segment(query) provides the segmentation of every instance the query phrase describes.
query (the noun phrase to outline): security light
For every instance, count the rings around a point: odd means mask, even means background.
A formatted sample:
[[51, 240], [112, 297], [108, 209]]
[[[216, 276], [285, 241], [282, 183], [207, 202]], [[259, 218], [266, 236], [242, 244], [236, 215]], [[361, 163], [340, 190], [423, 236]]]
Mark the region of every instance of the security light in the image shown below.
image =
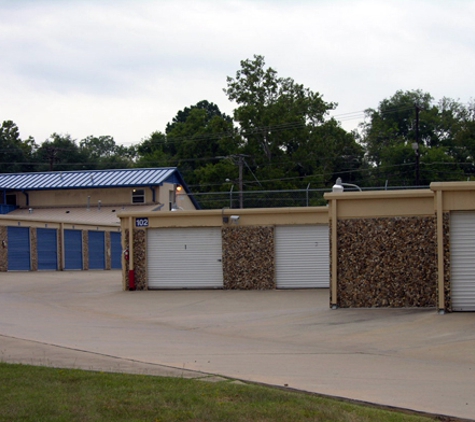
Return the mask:
[[362, 191], [362, 190], [358, 185], [347, 183], [343, 183], [340, 177], [338, 177], [335, 183], [332, 188], [332, 192], [337, 193], [342, 193], [344, 190], [344, 186], [356, 188], [357, 190]]
[[343, 187], [341, 178], [339, 177], [338, 177], [335, 183], [332, 188], [332, 192], [336, 193], [340, 193], [344, 191], [344, 187]]

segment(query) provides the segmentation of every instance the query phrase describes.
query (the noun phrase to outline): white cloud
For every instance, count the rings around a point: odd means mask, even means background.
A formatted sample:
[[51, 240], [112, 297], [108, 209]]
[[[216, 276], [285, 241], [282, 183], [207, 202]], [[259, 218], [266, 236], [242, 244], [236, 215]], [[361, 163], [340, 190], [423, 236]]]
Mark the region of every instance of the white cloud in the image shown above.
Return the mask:
[[[203, 99], [214, 102], [229, 115], [233, 107], [222, 91], [226, 84], [226, 76], [234, 76], [241, 60], [260, 54], [265, 55], [267, 64], [277, 70], [280, 76], [288, 76], [322, 94], [325, 100], [339, 103], [336, 116], [373, 107], [399, 89], [423, 89], [437, 98], [444, 96], [467, 101], [474, 95], [475, 33], [471, 20], [475, 10], [475, 1], [462, 0], [449, 2], [422, 0], [381, 2], [365, 0], [305, 1], [238, 0], [217, 2], [212, 0], [114, 1], [37, 1], [0, 2], [0, 120], [12, 119], [19, 127], [23, 137], [32, 136], [40, 143], [53, 132], [68, 133], [78, 139], [91, 135], [111, 135], [120, 143], [136, 143], [155, 130], [162, 130], [178, 111]], [[355, 126], [358, 120], [345, 122], [347, 128]]]

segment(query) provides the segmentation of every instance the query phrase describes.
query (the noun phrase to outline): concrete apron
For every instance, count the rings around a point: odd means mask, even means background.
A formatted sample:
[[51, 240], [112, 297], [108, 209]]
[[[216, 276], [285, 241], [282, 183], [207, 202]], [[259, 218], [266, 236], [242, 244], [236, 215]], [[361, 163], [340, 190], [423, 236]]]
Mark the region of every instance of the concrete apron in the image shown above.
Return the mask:
[[329, 309], [328, 290], [286, 291], [170, 291], [122, 292], [120, 271], [0, 273], [0, 357], [1, 361], [95, 370], [143, 373], [155, 375], [207, 378], [211, 374], [293, 388], [301, 390], [437, 414], [475, 419], [475, 313], [437, 314], [434, 309]]

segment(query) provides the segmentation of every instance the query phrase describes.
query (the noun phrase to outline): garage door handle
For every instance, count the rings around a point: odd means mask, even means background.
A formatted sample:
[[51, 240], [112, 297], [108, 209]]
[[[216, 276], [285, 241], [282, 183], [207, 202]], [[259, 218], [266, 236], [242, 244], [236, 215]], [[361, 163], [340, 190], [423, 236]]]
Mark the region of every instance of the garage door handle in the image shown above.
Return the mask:
[[221, 262], [222, 262], [222, 259], [219, 259], [216, 261]]

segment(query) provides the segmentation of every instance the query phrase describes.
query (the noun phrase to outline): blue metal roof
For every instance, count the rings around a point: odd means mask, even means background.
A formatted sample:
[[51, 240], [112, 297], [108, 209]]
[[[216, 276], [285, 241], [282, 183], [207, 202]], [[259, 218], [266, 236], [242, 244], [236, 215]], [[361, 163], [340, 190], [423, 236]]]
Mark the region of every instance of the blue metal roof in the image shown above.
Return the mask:
[[147, 169], [124, 169], [102, 170], [66, 171], [26, 173], [0, 173], [0, 189], [13, 190], [38, 190], [91, 188], [157, 186], [164, 182], [179, 183], [183, 182], [181, 175], [176, 168], [149, 168]]
[[0, 190], [7, 191], [18, 190], [22, 191], [37, 190], [44, 190], [98, 188], [141, 187], [147, 187], [158, 186], [165, 182], [170, 183], [174, 183], [182, 185], [191, 200], [197, 209], [201, 208], [189, 190], [180, 173], [176, 167], [164, 168], [124, 169], [68, 171], [24, 173], [0, 173]]

